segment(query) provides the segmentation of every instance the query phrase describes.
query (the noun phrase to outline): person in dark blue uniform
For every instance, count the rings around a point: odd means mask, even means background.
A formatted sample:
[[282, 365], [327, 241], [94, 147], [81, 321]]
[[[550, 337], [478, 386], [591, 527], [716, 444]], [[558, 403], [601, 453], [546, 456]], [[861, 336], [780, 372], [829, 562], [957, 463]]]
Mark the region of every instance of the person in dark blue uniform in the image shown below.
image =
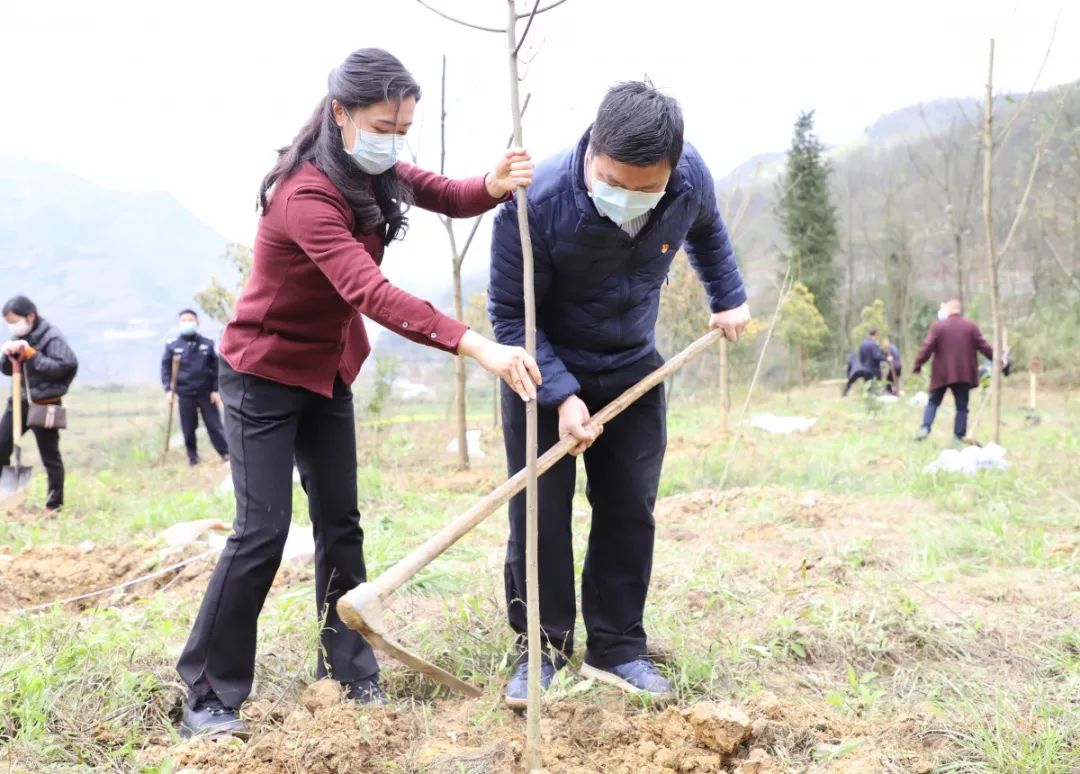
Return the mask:
[[[184, 309], [179, 316], [179, 337], [167, 343], [161, 362], [161, 377], [168, 402], [178, 401], [180, 421], [190, 466], [199, 465], [200, 459], [197, 450], [196, 433], [200, 411], [212, 445], [223, 460], [228, 460], [228, 451], [220, 413], [221, 401], [218, 391], [218, 360], [212, 340], [198, 333], [198, 316], [192, 309]], [[171, 391], [173, 357], [180, 357], [175, 394]]]
[[849, 359], [848, 366], [848, 379], [842, 392], [842, 396], [847, 396], [854, 383], [860, 379], [873, 382], [881, 379], [881, 364], [892, 363], [892, 355], [882, 350], [877, 339], [878, 332], [875, 328], [871, 328], [860, 346], [855, 360]]

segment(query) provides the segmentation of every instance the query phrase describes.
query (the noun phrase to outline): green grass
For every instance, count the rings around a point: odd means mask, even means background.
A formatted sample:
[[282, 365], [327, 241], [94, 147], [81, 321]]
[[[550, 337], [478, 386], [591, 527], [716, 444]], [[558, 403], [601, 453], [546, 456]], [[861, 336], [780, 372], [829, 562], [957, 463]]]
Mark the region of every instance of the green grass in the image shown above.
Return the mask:
[[[1080, 404], [1065, 394], [1046, 395], [1037, 427], [1023, 422], [1019, 393], [1009, 396], [1003, 436], [1012, 468], [971, 477], [923, 474], [922, 469], [947, 443], [951, 410], [942, 410], [933, 439], [914, 444], [920, 411], [901, 402], [870, 413], [858, 398], [840, 401], [831, 387], [755, 396], [752, 412], [815, 415], [820, 423], [805, 435], [777, 436], [739, 427], [735, 453], [705, 393], [692, 400], [689, 383], [682, 383], [672, 407], [661, 497], [721, 489], [741, 489], [736, 500], [701, 498], [698, 505], [658, 516], [658, 542], [646, 627], [681, 704], [706, 699], [754, 702], [772, 694], [793, 710], [808, 707], [843, 731], [826, 744], [812, 725], [778, 724], [762, 742], [780, 762], [799, 770], [872, 753], [902, 769], [918, 756], [930, 757], [939, 772], [1070, 772], [1080, 766], [1076, 696], [1080, 696], [1080, 590], [1075, 581], [1080, 569]], [[145, 748], [168, 749], [183, 693], [173, 667], [198, 605], [198, 595], [167, 590], [121, 607], [76, 611], [56, 608], [31, 616], [0, 616], [0, 762], [18, 770], [170, 771], [167, 751], [148, 763]], [[148, 542], [173, 522], [207, 518], [231, 519], [232, 497], [216, 490], [225, 470], [188, 469], [177, 452], [158, 465], [164, 413], [157, 391], [109, 394], [86, 391], [71, 398], [79, 428], [64, 436], [64, 453], [71, 462], [67, 512], [59, 519], [38, 518], [29, 504], [18, 519], [0, 522], [0, 545], [13, 556], [26, 547], [91, 540], [102, 546]], [[359, 418], [359, 495], [369, 576], [377, 575], [488, 491], [503, 475], [499, 436], [480, 408], [475, 416], [489, 454], [467, 475], [455, 473], [444, 448], [452, 433], [442, 405], [428, 403]], [[505, 719], [497, 698], [513, 655], [501, 599], [504, 508], [412, 580], [393, 601], [390, 623], [404, 643], [487, 692], [469, 713], [477, 728]], [[260, 621], [256, 696], [291, 709], [315, 672], [319, 628], [309, 581], [270, 595]], [[444, 690], [383, 658], [389, 692], [416, 700], [429, 734], [439, 736], [449, 703]], [[580, 621], [572, 670], [561, 675], [554, 695], [569, 701], [615, 701], [612, 693], [576, 679], [585, 640]], [[577, 572], [584, 559], [589, 519], [582, 474], [575, 503], [574, 543]], [[294, 521], [307, 524], [304, 494], [295, 487]], [[40, 472], [29, 495], [31, 505], [44, 497]], [[895, 732], [899, 718], [916, 718], [904, 736]], [[386, 770], [403, 770], [401, 760], [386, 762]]]

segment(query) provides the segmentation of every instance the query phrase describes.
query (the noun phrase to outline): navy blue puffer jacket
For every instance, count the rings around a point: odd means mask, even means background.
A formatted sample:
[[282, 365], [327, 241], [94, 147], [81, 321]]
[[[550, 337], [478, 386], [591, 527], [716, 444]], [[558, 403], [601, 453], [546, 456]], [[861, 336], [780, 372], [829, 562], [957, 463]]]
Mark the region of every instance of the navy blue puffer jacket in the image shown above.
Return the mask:
[[[705, 288], [712, 312], [733, 309], [746, 301], [746, 294], [728, 234], [718, 209], [713, 178], [697, 151], [687, 143], [662, 199], [639, 234], [633, 238], [594, 208], [584, 182], [584, 160], [590, 136], [588, 131], [576, 146], [538, 165], [528, 194], [530, 228], [534, 253], [537, 308], [537, 358], [543, 378], [538, 401], [545, 406], [556, 406], [580, 389], [575, 373], [605, 373], [631, 365], [655, 350], [654, 332], [661, 290], [676, 252], [683, 247]], [[499, 209], [493, 227], [488, 310], [499, 343], [519, 345], [524, 344], [524, 310], [522, 294], [522, 261], [516, 207], [513, 200]]]

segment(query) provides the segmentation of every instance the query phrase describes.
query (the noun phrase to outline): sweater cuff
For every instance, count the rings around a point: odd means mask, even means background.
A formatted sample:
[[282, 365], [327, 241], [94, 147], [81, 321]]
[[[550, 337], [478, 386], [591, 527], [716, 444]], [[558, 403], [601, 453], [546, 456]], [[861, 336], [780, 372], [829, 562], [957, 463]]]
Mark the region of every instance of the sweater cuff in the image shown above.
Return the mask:
[[545, 380], [538, 391], [538, 404], [545, 408], [558, 408], [567, 398], [580, 392], [580, 383], [570, 372], [564, 372], [563, 374], [549, 381]]
[[493, 206], [510, 201], [512, 197], [512, 192], [507, 193], [500, 197], [492, 197], [487, 189], [486, 182], [487, 173], [474, 179], [479, 181], [479, 186], [483, 196], [483, 201], [488, 205]]
[[730, 292], [720, 298], [710, 298], [710, 312], [715, 313], [722, 312], [737, 308], [747, 302], [747, 295], [745, 291], [745, 287], [741, 287], [736, 291]]

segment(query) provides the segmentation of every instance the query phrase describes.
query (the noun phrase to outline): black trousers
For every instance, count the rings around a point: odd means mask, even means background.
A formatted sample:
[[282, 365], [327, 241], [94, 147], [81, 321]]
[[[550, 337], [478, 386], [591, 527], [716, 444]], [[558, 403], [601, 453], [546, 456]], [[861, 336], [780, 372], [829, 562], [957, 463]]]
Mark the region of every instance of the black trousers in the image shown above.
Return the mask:
[[[42, 462], [47, 474], [47, 491], [46, 507], [57, 508], [63, 507], [65, 470], [59, 447], [59, 429], [31, 428], [34, 435]], [[9, 399], [4, 413], [0, 421], [0, 463], [4, 466], [10, 465], [13, 448], [13, 440], [12, 429], [13, 421], [11, 400]], [[22, 406], [23, 427], [19, 430], [21, 438], [27, 430], [26, 422], [29, 408], [28, 402], [24, 400]]]
[[318, 614], [325, 617], [321, 637], [325, 660], [320, 657], [316, 666], [317, 677], [331, 675], [342, 682], [375, 676], [379, 670], [369, 643], [342, 623], [336, 612], [336, 601], [344, 593], [366, 580], [362, 532], [357, 504], [356, 449], [352, 391], [338, 378], [332, 398], [234, 371], [223, 359], [220, 364], [220, 390], [226, 410], [231, 467], [235, 491], [236, 515], [233, 530], [218, 561], [177, 669], [196, 700], [213, 691], [227, 707], [238, 707], [249, 694], [254, 677], [257, 619], [280, 563], [291, 520], [293, 459], [308, 499], [316, 551], [316, 601]]
[[954, 422], [954, 435], [961, 440], [966, 436], [970, 390], [970, 386], [966, 383], [953, 383], [929, 392], [929, 397], [927, 405], [924, 411], [923, 425], [928, 431], [932, 426], [938, 409], [943, 401], [946, 391], [951, 391], [955, 400], [956, 412]]
[[[587, 634], [585, 661], [597, 667], [608, 667], [647, 655], [647, 637], [643, 623], [643, 612], [651, 575], [655, 529], [653, 513], [666, 443], [666, 403], [662, 385], [655, 388], [605, 426], [604, 433], [583, 456], [587, 479], [586, 495], [593, 512], [582, 576], [582, 611]], [[572, 654], [576, 607], [571, 523], [577, 460], [567, 456], [539, 479], [539, 567], [541, 624], [546, 645], [567, 658]], [[509, 624], [519, 636], [519, 646], [524, 650], [526, 633], [525, 538], [525, 496], [523, 492], [509, 502], [510, 530], [505, 567], [505, 583]], [[583, 388], [579, 396], [592, 413], [663, 362], [656, 354], [618, 373], [598, 376], [576, 375]], [[511, 475], [525, 466], [525, 407], [521, 399], [504, 385], [502, 395], [505, 450]], [[540, 407], [537, 421], [540, 454], [558, 441], [558, 411]]]
[[191, 394], [178, 394], [177, 399], [180, 422], [189, 461], [198, 461], [196, 433], [200, 411], [212, 445], [219, 455], [223, 456], [227, 454], [228, 448], [222, 425], [222, 420], [218, 408], [211, 402], [209, 392]]
[[861, 379], [869, 382], [878, 381], [881, 377], [868, 370], [855, 370], [848, 379], [841, 394], [846, 397], [855, 383]]

